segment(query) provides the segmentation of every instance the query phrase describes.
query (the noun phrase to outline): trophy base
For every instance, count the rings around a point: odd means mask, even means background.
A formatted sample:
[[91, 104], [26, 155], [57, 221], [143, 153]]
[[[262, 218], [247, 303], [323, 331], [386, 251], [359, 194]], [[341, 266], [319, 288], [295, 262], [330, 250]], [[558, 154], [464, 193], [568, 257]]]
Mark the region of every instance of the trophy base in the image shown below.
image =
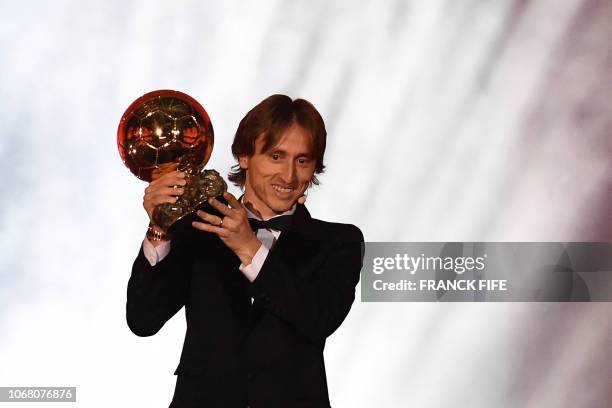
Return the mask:
[[227, 185], [217, 171], [213, 170], [204, 170], [203, 172], [192, 174], [187, 173], [185, 176], [186, 184], [183, 186], [184, 192], [175, 203], [168, 203], [159, 205], [154, 209], [153, 216], [153, 220], [157, 226], [170, 235], [176, 234], [175, 228], [172, 228], [178, 221], [193, 213], [204, 204], [206, 204], [209, 198], [220, 196], [227, 190]]

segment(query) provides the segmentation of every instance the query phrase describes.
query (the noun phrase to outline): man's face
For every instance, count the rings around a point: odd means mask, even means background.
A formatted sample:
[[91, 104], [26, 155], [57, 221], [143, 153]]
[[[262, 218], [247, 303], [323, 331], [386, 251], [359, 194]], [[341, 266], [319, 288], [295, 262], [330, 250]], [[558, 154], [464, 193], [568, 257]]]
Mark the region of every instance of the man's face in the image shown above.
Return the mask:
[[311, 137], [308, 131], [294, 123], [285, 132], [281, 137], [278, 144], [270, 148], [267, 152], [263, 153], [261, 148], [264, 144], [263, 134], [256, 139], [254, 156], [244, 156], [239, 158], [241, 167], [246, 170], [245, 193], [245, 202], [251, 204], [260, 214], [263, 219], [267, 219], [290, 209], [306, 190], [314, 174], [315, 166], [315, 160], [311, 156]]

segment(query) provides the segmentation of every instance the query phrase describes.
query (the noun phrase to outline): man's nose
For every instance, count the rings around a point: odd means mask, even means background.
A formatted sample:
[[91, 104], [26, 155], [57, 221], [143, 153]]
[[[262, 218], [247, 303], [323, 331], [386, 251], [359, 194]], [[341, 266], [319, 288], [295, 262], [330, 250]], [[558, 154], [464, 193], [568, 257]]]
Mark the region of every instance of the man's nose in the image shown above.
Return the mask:
[[288, 162], [284, 167], [282, 173], [281, 172], [281, 177], [284, 183], [289, 184], [290, 184], [295, 180], [296, 174], [296, 170], [295, 163], [291, 162]]

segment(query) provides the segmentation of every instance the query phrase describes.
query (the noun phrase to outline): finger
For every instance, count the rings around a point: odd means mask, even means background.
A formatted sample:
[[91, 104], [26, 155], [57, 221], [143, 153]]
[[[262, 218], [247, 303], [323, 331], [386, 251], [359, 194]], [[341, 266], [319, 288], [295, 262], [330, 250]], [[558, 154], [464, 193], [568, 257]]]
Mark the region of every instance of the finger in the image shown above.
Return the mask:
[[216, 209], [222, 214], [229, 217], [233, 216], [233, 212], [230, 208], [214, 198], [209, 198], [209, 203], [212, 207]]
[[177, 164], [171, 163], [165, 163], [160, 165], [159, 165], [152, 169], [151, 170], [151, 180], [154, 181], [165, 175], [170, 172], [177, 169]]
[[161, 180], [166, 180], [171, 178], [178, 179], [184, 179], [185, 177], [185, 172], [177, 170], [176, 170], [164, 174], [163, 176], [158, 179], [158, 181]]
[[223, 197], [226, 199], [230, 206], [234, 209], [238, 209], [242, 208], [242, 205], [234, 195], [226, 191], [226, 192], [223, 193]]
[[183, 194], [184, 193], [184, 189], [185, 188], [172, 186], [173, 187], [164, 187], [159, 189], [155, 191], [155, 194], [161, 195], [174, 196], [179, 196]]
[[149, 191], [151, 192], [145, 193], [145, 197], [156, 198], [154, 197], [165, 196], [180, 196], [184, 193], [184, 189], [179, 187], [175, 188], [171, 187], [163, 187], [165, 188], [156, 189]]
[[177, 171], [172, 172], [168, 173], [155, 180], [150, 183], [150, 186], [162, 186], [166, 187], [176, 185], [186, 185], [185, 174], [186, 173]]
[[162, 181], [161, 183], [157, 184], [157, 187], [164, 188], [164, 187], [185, 186], [187, 182], [184, 178], [178, 177], [172, 177]]
[[166, 187], [159, 186], [151, 188], [148, 192], [145, 192], [145, 195], [150, 197], [163, 196], [181, 196], [185, 191], [184, 187], [174, 186], [168, 186]]
[[177, 184], [173, 185], [151, 185], [145, 189], [145, 195], [153, 196], [161, 194], [162, 195], [182, 195], [185, 191], [183, 186]]
[[170, 204], [177, 202], [178, 198], [179, 197], [164, 195], [160, 195], [155, 197], [151, 200], [151, 202], [154, 207], [158, 205], [168, 203], [172, 203]]
[[154, 207], [161, 204], [168, 203], [175, 203], [178, 201], [179, 197], [175, 196], [165, 195], [154, 195], [156, 196], [147, 197], [146, 196], [143, 202], [146, 206], [150, 206]]
[[221, 236], [225, 236], [226, 233], [224, 229], [210, 224], [194, 221], [192, 223], [192, 227], [202, 231], [209, 232], [216, 234], [221, 237]]
[[164, 197], [157, 197], [159, 198], [153, 200], [151, 199], [145, 199], [143, 202], [143, 206], [151, 218], [151, 216], [153, 211], [155, 207], [156, 207], [163, 204], [175, 204], [178, 199], [178, 197], [166, 196]]
[[210, 214], [201, 210], [198, 210], [195, 214], [203, 220], [215, 226], [220, 226], [224, 223], [222, 218], [215, 215]]
[[170, 198], [166, 200], [154, 201], [144, 201], [143, 206], [147, 212], [147, 213], [151, 212], [157, 207], [161, 205], [172, 205], [176, 203], [177, 199], [175, 198]]

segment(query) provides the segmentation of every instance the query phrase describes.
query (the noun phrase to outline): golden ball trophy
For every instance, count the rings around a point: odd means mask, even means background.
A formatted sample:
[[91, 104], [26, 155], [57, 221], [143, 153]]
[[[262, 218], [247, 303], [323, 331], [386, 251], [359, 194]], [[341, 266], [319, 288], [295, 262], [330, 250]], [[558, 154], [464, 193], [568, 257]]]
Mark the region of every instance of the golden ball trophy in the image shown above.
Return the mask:
[[193, 98], [186, 94], [171, 90], [157, 90], [146, 94], [134, 101], [127, 109], [121, 118], [117, 133], [117, 144], [122, 161], [135, 176], [142, 180], [150, 182], [168, 172], [176, 170], [184, 172], [186, 182], [183, 193], [175, 203], [161, 204], [154, 209], [153, 222], [165, 232], [171, 234], [177, 222], [195, 211], [211, 197], [221, 196], [228, 186], [216, 170], [203, 170], [212, 152], [214, 141], [214, 132], [209, 116], [201, 105]]

